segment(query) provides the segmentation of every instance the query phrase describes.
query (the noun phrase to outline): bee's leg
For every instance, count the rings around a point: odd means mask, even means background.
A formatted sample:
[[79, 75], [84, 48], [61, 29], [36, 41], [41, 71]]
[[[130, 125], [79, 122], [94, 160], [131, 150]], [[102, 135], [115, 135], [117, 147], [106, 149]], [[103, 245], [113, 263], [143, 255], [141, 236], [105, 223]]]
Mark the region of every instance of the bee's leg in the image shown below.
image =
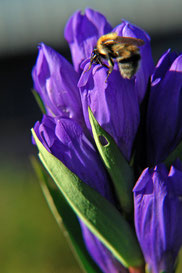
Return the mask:
[[107, 77], [106, 78], [105, 82], [107, 82], [107, 80], [109, 76], [112, 72], [114, 67], [114, 63], [111, 57], [109, 57], [108, 60], [108, 66], [109, 64], [108, 68], [109, 68]]
[[89, 66], [87, 70], [84, 72], [88, 72], [91, 68], [91, 67], [97, 56], [95, 55], [91, 57]]
[[99, 56], [98, 60], [97, 60], [100, 65], [105, 67], [108, 68], [110, 67], [104, 63], [100, 57]]
[[98, 63], [96, 64], [104, 65], [99, 55], [98, 54], [94, 54], [91, 58], [90, 62], [89, 67], [85, 72], [90, 70], [93, 63]]
[[95, 54], [91, 56], [90, 63], [88, 69], [83, 72], [84, 73], [89, 71], [90, 70], [93, 63], [93, 62], [97, 62], [97, 55]]
[[93, 61], [90, 61], [89, 67], [88, 68], [85, 72], [90, 70], [92, 65]]

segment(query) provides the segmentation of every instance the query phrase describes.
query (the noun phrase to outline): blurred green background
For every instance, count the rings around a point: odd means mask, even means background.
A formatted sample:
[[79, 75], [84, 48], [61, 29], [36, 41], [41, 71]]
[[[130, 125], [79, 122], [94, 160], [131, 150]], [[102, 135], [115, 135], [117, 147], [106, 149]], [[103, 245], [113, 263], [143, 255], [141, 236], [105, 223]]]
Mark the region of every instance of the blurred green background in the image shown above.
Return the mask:
[[[41, 119], [41, 114], [31, 92], [32, 85], [31, 70], [36, 61], [37, 51], [37, 44], [42, 41], [53, 47], [70, 60], [70, 55], [68, 47], [63, 37], [65, 23], [71, 14], [76, 10], [90, 7], [96, 9], [105, 14], [113, 25], [119, 24], [122, 17], [132, 22], [147, 30], [152, 38], [153, 57], [156, 62], [162, 53], [170, 47], [182, 51], [182, 1], [175, 0], [171, 1], [164, 0], [158, 1], [133, 0], [123, 1], [118, 0], [108, 1], [87, 0], [83, 1], [43, 0], [0, 0], [0, 80], [1, 84], [0, 117], [1, 126], [0, 137], [0, 273], [53, 273], [70, 272], [74, 273], [81, 272], [63, 234], [59, 229], [43, 197], [37, 180], [31, 167], [29, 156], [38, 152], [31, 142], [30, 129], [36, 121]], [[180, 268], [178, 273], [182, 272]]]
[[4, 162], [1, 162], [0, 171], [1, 175], [0, 192], [0, 206], [1, 210], [0, 217], [1, 221], [0, 228], [0, 272], [7, 273], [51, 273], [70, 272], [77, 273], [81, 271], [74, 258], [62, 232], [61, 233], [47, 206], [38, 183], [30, 166], [29, 165], [19, 161], [8, 161]]

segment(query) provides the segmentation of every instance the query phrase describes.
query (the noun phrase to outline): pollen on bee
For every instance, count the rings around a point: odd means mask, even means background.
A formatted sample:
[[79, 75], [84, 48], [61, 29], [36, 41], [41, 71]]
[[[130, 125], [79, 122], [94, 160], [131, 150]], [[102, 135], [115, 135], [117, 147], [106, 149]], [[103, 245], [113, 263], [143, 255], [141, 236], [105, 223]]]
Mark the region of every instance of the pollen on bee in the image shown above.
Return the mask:
[[[109, 68], [108, 73], [106, 80], [106, 82], [109, 76], [112, 72], [114, 67], [114, 59], [117, 61], [120, 73], [123, 78], [127, 78], [129, 79], [136, 73], [138, 66], [140, 58], [140, 54], [139, 47], [144, 45], [144, 41], [143, 40], [131, 37], [126, 37], [118, 36], [116, 32], [115, 34], [113, 31], [113, 33], [109, 33], [100, 37], [97, 42], [97, 44], [93, 51], [91, 56], [90, 67], [92, 64], [94, 62], [101, 65]], [[108, 64], [107, 66], [103, 60], [103, 59], [107, 60]]]

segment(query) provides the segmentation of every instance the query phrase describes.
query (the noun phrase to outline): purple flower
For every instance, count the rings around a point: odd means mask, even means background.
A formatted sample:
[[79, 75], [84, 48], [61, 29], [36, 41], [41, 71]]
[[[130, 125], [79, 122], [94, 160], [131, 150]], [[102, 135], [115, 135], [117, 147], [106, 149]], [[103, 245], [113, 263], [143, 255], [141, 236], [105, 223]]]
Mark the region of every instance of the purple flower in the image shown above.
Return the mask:
[[109, 181], [102, 163], [94, 147], [91, 142], [87, 138], [79, 124], [72, 120], [71, 119], [58, 117], [55, 118], [44, 115], [41, 123], [39, 122], [36, 123], [34, 129], [36, 134], [47, 150], [55, 156], [61, 161], [73, 172], [78, 176], [85, 182], [90, 186], [99, 192], [102, 196], [106, 197], [110, 202], [112, 200], [111, 195], [112, 197], [111, 191], [109, 185]]
[[182, 55], [177, 54], [168, 50], [161, 58], [158, 63], [155, 71], [152, 77], [151, 89], [148, 109], [147, 122], [147, 144], [148, 160], [149, 164], [156, 164], [166, 159], [170, 152], [172, 152], [176, 146], [182, 139], [182, 118], [181, 120], [182, 112]]
[[[39, 94], [44, 103], [47, 113], [52, 116], [59, 116], [68, 117], [81, 122], [83, 119], [82, 113], [81, 102], [79, 92], [77, 87], [77, 83], [79, 78], [78, 74], [75, 72], [71, 64], [63, 57], [51, 48], [42, 43], [39, 47], [39, 53], [36, 64], [33, 70], [32, 74], [34, 82], [34, 88]], [[69, 79], [71, 74], [71, 80]]]
[[80, 66], [81, 62], [90, 56], [96, 44], [99, 37], [107, 33], [111, 32], [112, 28], [104, 16], [100, 13], [91, 9], [86, 9], [84, 15], [79, 11], [75, 12], [69, 20], [66, 26], [65, 31], [65, 38], [69, 44], [72, 56], [73, 63], [76, 71], [80, 72], [81, 70]]
[[[114, 204], [114, 202], [111, 189], [110, 190], [109, 180], [98, 154], [93, 146], [87, 138], [79, 124], [72, 120], [67, 118], [54, 118], [45, 115], [41, 123], [37, 122], [34, 128], [35, 132], [39, 139], [47, 149], [51, 153], [59, 159], [73, 172], [82, 180], [97, 191], [108, 200]], [[111, 272], [115, 273], [120, 272], [126, 273], [127, 271], [113, 256], [110, 252], [88, 229], [82, 221], [80, 221], [84, 240], [90, 254], [103, 271], [107, 273]]]
[[[140, 67], [134, 78], [130, 80], [123, 79], [120, 74], [116, 65], [114, 70], [108, 78], [107, 83], [105, 82], [108, 69], [99, 65], [92, 66], [91, 71], [88, 71], [88, 64], [86, 61], [85, 64], [84, 71], [81, 76], [78, 84], [80, 91], [83, 108], [83, 112], [87, 128], [91, 129], [88, 114], [88, 105], [90, 107], [100, 125], [110, 134], [112, 135], [124, 155], [129, 161], [133, 144], [133, 143], [138, 127], [140, 119], [139, 104], [145, 93], [149, 78], [153, 70], [153, 62], [151, 54], [150, 40], [147, 34], [142, 30], [124, 21], [121, 25], [117, 26], [113, 31], [118, 33], [118, 35], [139, 38], [145, 40], [145, 45], [141, 49], [141, 57], [142, 59]], [[84, 66], [83, 62], [82, 66]]]
[[[96, 65], [93, 70], [93, 76], [87, 77], [86, 73], [83, 73], [80, 79], [79, 84], [80, 89], [83, 108], [83, 112], [85, 119], [86, 126], [91, 132], [91, 126], [89, 121], [88, 110], [89, 105], [95, 117], [99, 123], [115, 140], [125, 157], [129, 160], [133, 143], [138, 127], [140, 119], [139, 106], [137, 97], [134, 86], [134, 82], [129, 80], [123, 79], [118, 71], [116, 70], [112, 72], [107, 81], [107, 83], [105, 83], [107, 72], [105, 68], [100, 68], [100, 65]], [[86, 69], [88, 68], [86, 65]]]
[[[145, 126], [147, 134], [145, 140], [147, 144], [145, 166], [156, 166], [150, 169], [146, 168], [142, 173], [134, 189], [135, 219], [135, 225], [137, 236], [143, 252], [146, 261], [149, 267], [149, 272], [155, 273], [162, 272], [174, 272], [175, 261], [182, 243], [181, 229], [182, 213], [182, 205], [181, 200], [182, 188], [182, 164], [177, 160], [170, 169], [169, 174], [167, 169], [161, 162], [166, 159], [181, 141], [182, 137], [182, 124], [181, 120], [182, 98], [182, 55], [172, 52], [169, 49], [160, 59], [151, 78], [151, 85]], [[145, 149], [144, 142], [142, 148]]]
[[181, 230], [182, 220], [182, 165], [180, 161], [176, 161], [170, 169], [169, 174], [166, 167], [162, 164], [158, 165], [151, 169], [145, 169], [137, 182], [134, 188], [135, 220], [135, 225], [137, 236], [150, 271], [148, 271], [153, 273], [166, 272], [173, 272], [176, 258], [179, 250], [182, 244], [182, 234]]
[[113, 29], [113, 32], [115, 32], [120, 36], [137, 38], [141, 39], [145, 42], [144, 46], [140, 47], [141, 60], [139, 68], [136, 74], [135, 83], [136, 92], [138, 97], [139, 102], [141, 102], [145, 94], [147, 85], [149, 80], [149, 78], [153, 72], [154, 68], [154, 67], [151, 50], [150, 42], [150, 38], [148, 34], [145, 31], [138, 27], [129, 23], [128, 21], [122, 20], [122, 24], [119, 25]]

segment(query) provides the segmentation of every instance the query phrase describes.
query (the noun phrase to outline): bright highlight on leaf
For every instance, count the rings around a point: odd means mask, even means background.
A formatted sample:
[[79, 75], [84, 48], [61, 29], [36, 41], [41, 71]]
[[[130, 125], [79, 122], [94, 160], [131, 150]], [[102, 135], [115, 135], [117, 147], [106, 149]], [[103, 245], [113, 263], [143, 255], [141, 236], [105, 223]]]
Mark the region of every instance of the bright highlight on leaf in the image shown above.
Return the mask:
[[37, 90], [32, 89], [32, 92], [37, 103], [42, 113], [45, 114], [46, 113], [46, 109], [42, 100], [40, 96], [36, 91]]
[[72, 249], [79, 263], [84, 270], [89, 273], [101, 273], [100, 269], [97, 266], [91, 258], [88, 253], [84, 243], [78, 219], [72, 209], [67, 202], [61, 192], [57, 187], [53, 188], [53, 186], [51, 187], [48, 175], [36, 158], [32, 157], [31, 160], [34, 169], [37, 175], [45, 198], [51, 211], [55, 218], [59, 226], [63, 232], [67, 234], [66, 238], [68, 239]]
[[[121, 153], [113, 138], [102, 128], [96, 120], [90, 108], [88, 108], [90, 121], [95, 142], [97, 146], [99, 152], [110, 175], [112, 179], [113, 185], [114, 185], [116, 194], [124, 211], [128, 213], [132, 211], [133, 207], [133, 203], [132, 192], [134, 178], [133, 171], [129, 165], [127, 161]], [[101, 140], [102, 137], [102, 142]]]
[[140, 266], [143, 262], [143, 258], [137, 241], [135, 235], [129, 225], [120, 214], [108, 201], [87, 185], [84, 183], [62, 163], [45, 149], [45, 148], [36, 136], [34, 131], [32, 128], [32, 133], [39, 150], [39, 156], [43, 164], [46, 168], [69, 204], [78, 216], [87, 226], [102, 242], [113, 254], [125, 267], [134, 266]]

